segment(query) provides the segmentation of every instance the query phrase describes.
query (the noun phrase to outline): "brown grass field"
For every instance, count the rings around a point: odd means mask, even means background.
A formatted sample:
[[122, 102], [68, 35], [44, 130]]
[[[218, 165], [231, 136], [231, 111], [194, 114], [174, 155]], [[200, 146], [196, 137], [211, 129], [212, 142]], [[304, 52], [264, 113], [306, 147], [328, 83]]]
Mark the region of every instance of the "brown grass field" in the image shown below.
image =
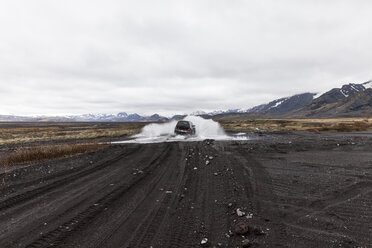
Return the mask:
[[359, 131], [363, 131], [372, 130], [372, 119], [364, 118], [340, 118], [336, 119], [262, 119], [240, 120], [228, 121], [224, 120], [219, 122], [223, 127], [226, 131], [233, 132], [248, 132], [267, 131], [271, 132], [280, 131], [311, 131], [316, 132], [327, 131], [346, 132]]
[[108, 141], [119, 140], [130, 135], [140, 132], [145, 123], [10, 123], [4, 122], [0, 124], [0, 167], [6, 167], [19, 164], [36, 162], [53, 159], [71, 156], [104, 148], [106, 146], [98, 143]]
[[79, 140], [106, 138], [112, 138], [126, 136], [138, 133], [145, 124], [146, 123], [4, 123], [0, 123], [0, 145], [9, 144], [14, 144], [34, 142], [47, 141]]
[[23, 148], [21, 147], [10, 153], [4, 156], [4, 158], [0, 160], [0, 166], [8, 166], [23, 163], [38, 162], [46, 160], [60, 158], [97, 150], [102, 148], [106, 146], [106, 145], [95, 143], [88, 143], [86, 144], [75, 144], [55, 145], [49, 146], [51, 145], [38, 146]]

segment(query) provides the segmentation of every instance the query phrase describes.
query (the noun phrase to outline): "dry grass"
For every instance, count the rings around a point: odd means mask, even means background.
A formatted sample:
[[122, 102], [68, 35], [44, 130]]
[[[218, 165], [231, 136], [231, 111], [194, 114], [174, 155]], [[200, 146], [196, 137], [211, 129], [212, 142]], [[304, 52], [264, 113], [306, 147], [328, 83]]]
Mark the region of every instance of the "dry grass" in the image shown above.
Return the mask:
[[144, 124], [128, 123], [124, 123], [122, 124], [114, 124], [110, 126], [98, 125], [82, 125], [76, 124], [69, 126], [52, 126], [28, 127], [0, 128], [0, 145], [5, 144], [11, 144], [33, 142], [43, 141], [87, 139], [92, 139], [104, 137], [117, 137], [139, 133]]
[[228, 131], [250, 132], [259, 130], [280, 131], [312, 131], [316, 132], [325, 131], [352, 132], [350, 131], [363, 131], [372, 130], [372, 119], [360, 118], [341, 118], [339, 119], [254, 119], [248, 120], [226, 121], [220, 121], [220, 124]]
[[0, 166], [6, 166], [18, 164], [22, 163], [37, 162], [69, 156], [82, 153], [93, 151], [100, 149], [105, 146], [100, 144], [94, 143], [88, 144], [68, 144], [64, 145], [42, 146], [38, 146], [27, 148], [20, 148], [6, 156], [0, 161]]

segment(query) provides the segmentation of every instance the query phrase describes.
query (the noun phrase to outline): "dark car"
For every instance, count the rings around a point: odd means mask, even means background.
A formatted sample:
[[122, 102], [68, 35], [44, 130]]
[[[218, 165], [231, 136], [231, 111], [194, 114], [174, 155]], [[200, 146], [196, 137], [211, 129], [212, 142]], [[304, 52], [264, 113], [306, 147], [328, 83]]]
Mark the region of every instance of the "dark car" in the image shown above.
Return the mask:
[[189, 121], [178, 121], [178, 122], [175, 128], [175, 134], [178, 135], [195, 135], [196, 132], [195, 125], [191, 124], [193, 123]]

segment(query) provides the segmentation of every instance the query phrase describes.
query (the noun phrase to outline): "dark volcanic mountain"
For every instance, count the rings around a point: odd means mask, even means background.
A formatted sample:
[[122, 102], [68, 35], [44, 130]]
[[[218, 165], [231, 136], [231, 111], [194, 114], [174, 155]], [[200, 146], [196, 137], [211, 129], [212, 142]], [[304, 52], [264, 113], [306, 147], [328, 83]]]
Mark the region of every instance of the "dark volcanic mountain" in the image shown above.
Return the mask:
[[327, 104], [330, 104], [346, 98], [353, 95], [365, 90], [365, 87], [361, 84], [350, 84], [342, 86], [342, 88], [335, 88], [323, 94], [319, 97], [313, 100], [308, 107], [311, 109], [316, 109], [321, 107]]
[[270, 103], [257, 106], [250, 109], [246, 112], [254, 113], [268, 114], [283, 114], [291, 112], [291, 111], [299, 109], [311, 102], [316, 94], [314, 93], [302, 93], [304, 94], [300, 94], [289, 97], [283, 98], [270, 102]]
[[371, 90], [372, 82], [370, 81], [362, 84], [350, 84], [344, 85], [340, 88], [335, 88], [323, 94], [319, 97], [315, 99], [307, 105], [302, 108], [292, 112], [284, 117], [333, 117], [370, 116], [372, 113], [372, 88]]

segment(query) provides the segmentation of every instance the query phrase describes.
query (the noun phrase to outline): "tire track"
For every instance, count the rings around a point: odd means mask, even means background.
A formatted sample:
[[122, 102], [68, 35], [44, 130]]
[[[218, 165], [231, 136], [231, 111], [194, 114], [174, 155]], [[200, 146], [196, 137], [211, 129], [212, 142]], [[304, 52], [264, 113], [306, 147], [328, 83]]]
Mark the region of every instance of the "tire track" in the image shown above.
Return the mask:
[[[44, 186], [42, 186], [36, 189], [30, 190], [25, 192], [9, 198], [1, 202], [0, 203], [0, 211], [3, 211], [9, 208], [13, 207], [17, 205], [25, 202], [45, 193], [75, 180], [81, 178], [98, 171], [103, 169], [109, 166], [122, 159], [126, 156], [130, 154], [123, 153], [117, 157], [103, 163], [90, 168], [79, 172], [75, 174], [69, 173], [65, 173], [70, 176], [58, 180]], [[134, 153], [135, 151], [131, 152]]]
[[[172, 148], [167, 158], [162, 161], [161, 168], [152, 175], [153, 179], [147, 180], [146, 184], [138, 186], [134, 191], [142, 190], [146, 192], [142, 198], [134, 202], [132, 209], [127, 209], [126, 214], [122, 216], [120, 222], [110, 231], [112, 233], [93, 247], [141, 247], [151, 242], [158, 231], [160, 224], [165, 217], [168, 211], [167, 208], [173, 200], [175, 196], [174, 186], [172, 184], [179, 173], [177, 160], [179, 152], [179, 148], [174, 148], [179, 145], [171, 144]], [[128, 225], [135, 226], [138, 219], [133, 216], [138, 216], [140, 213], [142, 222], [137, 223], [137, 229], [128, 230]], [[159, 187], [162, 187], [165, 183], [167, 185], [163, 191], [159, 191]], [[146, 207], [150, 205], [154, 205], [151, 210]], [[166, 190], [173, 192], [169, 194], [165, 193]], [[157, 202], [155, 205], [152, 203]]]
[[[64, 223], [57, 228], [41, 236], [42, 237], [28, 245], [26, 247], [30, 248], [51, 247], [57, 247], [63, 245], [63, 241], [70, 236], [74, 235], [74, 233], [84, 228], [90, 223], [101, 213], [109, 206], [119, 199], [124, 194], [131, 189], [138, 183], [143, 180], [149, 175], [150, 167], [154, 166], [156, 169], [160, 164], [160, 163], [167, 155], [169, 151], [169, 147], [154, 159], [150, 161], [147, 166], [143, 169], [144, 173], [137, 177], [131, 178], [130, 182], [124, 182], [111, 191], [109, 194], [105, 195], [99, 199], [96, 203], [90, 206], [86, 209], [82, 211], [74, 217], [68, 221]], [[67, 212], [70, 210], [66, 210]]]
[[[63, 177], [68, 176], [77, 172], [78, 172], [88, 168], [84, 166], [80, 166], [72, 169], [67, 170], [55, 173], [54, 174], [38, 178], [38, 179], [21, 183], [10, 185], [12, 186], [7, 186], [1, 189], [2, 193], [6, 191], [13, 191], [18, 188], [24, 188], [29, 186], [36, 185], [56, 179]], [[128, 156], [137, 152], [141, 149], [143, 149], [143, 147], [139, 146], [137, 146], [133, 148], [132, 147], [127, 150], [126, 149], [123, 153], [118, 156]], [[94, 167], [98, 167], [102, 165], [102, 163], [108, 162], [109, 163], [113, 160], [111, 159], [105, 160], [107, 161], [102, 161], [97, 164], [93, 165], [93, 166]], [[87, 167], [93, 167], [89, 166]]]

